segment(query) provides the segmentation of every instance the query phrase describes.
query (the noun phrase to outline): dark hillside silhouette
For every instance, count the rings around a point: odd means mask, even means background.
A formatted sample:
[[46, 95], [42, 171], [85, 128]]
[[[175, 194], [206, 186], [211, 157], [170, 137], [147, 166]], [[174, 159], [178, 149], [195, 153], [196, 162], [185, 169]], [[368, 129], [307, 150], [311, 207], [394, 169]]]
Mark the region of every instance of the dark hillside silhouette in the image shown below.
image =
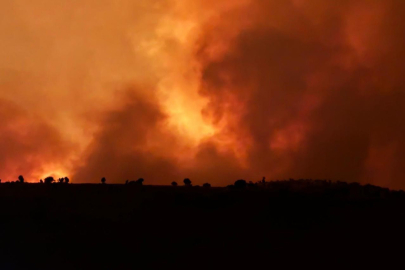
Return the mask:
[[0, 214], [6, 222], [0, 223], [0, 233], [2, 237], [0, 269], [29, 269], [67, 269], [242, 269], [262, 269], [265, 265], [280, 269], [300, 268], [304, 264], [316, 268], [317, 263], [323, 267], [333, 262], [342, 269], [356, 260], [364, 267], [387, 255], [401, 257], [397, 245], [405, 240], [405, 217], [404, 213], [405, 193], [371, 185], [308, 179], [256, 182], [239, 179], [227, 188], [213, 187], [207, 182], [200, 188], [191, 185], [191, 180], [183, 182], [188, 188], [144, 185], [143, 177], [125, 184], [92, 185], [88, 184], [59, 184], [51, 177], [47, 177], [44, 184], [2, 184], [0, 188]]

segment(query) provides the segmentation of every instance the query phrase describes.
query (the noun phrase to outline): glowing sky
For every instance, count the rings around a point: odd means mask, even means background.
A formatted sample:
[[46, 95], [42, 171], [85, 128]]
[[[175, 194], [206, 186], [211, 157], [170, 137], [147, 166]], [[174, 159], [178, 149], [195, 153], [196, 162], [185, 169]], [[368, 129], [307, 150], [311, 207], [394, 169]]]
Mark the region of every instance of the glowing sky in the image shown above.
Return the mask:
[[165, 184], [188, 177], [198, 184], [209, 182], [215, 185], [226, 185], [240, 178], [256, 181], [265, 175], [269, 179], [294, 178], [315, 178], [352, 181], [405, 189], [405, 60], [405, 2], [401, 0], [223, 0], [219, 1], [207, 0], [0, 0], [0, 179], [15, 180], [21, 173], [31, 182], [52, 173], [56, 177], [67, 175], [75, 182], [98, 182], [104, 175], [109, 182], [121, 183], [128, 179], [145, 178], [147, 184]]

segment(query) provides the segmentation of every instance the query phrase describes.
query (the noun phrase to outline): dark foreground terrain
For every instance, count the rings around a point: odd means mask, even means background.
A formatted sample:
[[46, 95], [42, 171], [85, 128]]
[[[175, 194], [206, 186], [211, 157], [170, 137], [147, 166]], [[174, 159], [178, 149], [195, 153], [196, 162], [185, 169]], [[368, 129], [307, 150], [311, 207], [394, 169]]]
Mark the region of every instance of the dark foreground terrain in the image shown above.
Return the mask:
[[243, 189], [188, 187], [133, 186], [125, 185], [0, 184], [0, 269], [207, 269], [288, 269], [293, 267], [308, 268], [353, 268], [364, 269], [369, 266], [386, 266], [394, 262], [403, 264], [405, 219], [405, 197], [403, 193], [354, 185], [337, 185], [331, 186], [326, 183], [317, 183], [298, 185], [286, 182], [268, 187], [251, 187]]

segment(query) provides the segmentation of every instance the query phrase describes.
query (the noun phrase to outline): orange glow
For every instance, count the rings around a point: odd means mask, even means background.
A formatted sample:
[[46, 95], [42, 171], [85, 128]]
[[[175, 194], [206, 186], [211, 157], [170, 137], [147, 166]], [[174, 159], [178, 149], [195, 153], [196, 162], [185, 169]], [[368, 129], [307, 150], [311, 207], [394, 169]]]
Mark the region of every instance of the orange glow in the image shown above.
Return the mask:
[[[21, 173], [32, 182], [52, 174], [56, 177], [68, 176], [75, 182], [93, 182], [103, 176], [118, 182], [142, 176], [152, 184], [163, 184], [184, 177], [196, 178], [194, 183], [210, 181], [218, 185], [227, 184], [235, 178], [288, 178], [294, 175], [305, 178], [324, 177], [367, 182], [368, 172], [378, 171], [397, 178], [405, 174], [405, 159], [401, 155], [405, 146], [405, 135], [399, 115], [403, 115], [403, 42], [401, 38], [404, 28], [401, 11], [405, 6], [398, 1], [350, 2], [317, 1], [235, 0], [213, 1], [164, 0], [160, 1], [134, 0], [102, 0], [99, 4], [89, 0], [69, 2], [19, 0], [0, 4], [0, 39], [2, 46], [0, 59], [0, 179], [11, 180]], [[372, 179], [373, 183], [398, 187], [405, 184]], [[380, 155], [388, 154], [393, 162], [380, 162]], [[392, 141], [398, 142], [389, 151], [382, 147]]]

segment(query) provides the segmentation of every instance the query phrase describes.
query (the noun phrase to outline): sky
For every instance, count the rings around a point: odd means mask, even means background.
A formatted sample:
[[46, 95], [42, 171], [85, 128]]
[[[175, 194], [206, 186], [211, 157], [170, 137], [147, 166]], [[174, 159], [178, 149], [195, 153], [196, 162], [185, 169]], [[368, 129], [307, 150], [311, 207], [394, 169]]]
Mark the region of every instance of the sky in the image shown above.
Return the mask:
[[143, 177], [146, 184], [168, 184], [189, 177], [195, 185], [209, 182], [215, 186], [228, 185], [238, 179], [258, 181], [264, 176], [270, 180], [294, 178], [326, 179], [374, 184], [395, 189], [405, 189], [405, 18], [405, 2], [401, 0], [193, 0], [0, 0], [0, 178], [4, 181], [15, 180], [21, 174], [29, 181], [35, 182], [49, 175], [57, 177], [69, 176], [74, 183], [98, 183], [103, 176], [110, 183], [121, 183]]

